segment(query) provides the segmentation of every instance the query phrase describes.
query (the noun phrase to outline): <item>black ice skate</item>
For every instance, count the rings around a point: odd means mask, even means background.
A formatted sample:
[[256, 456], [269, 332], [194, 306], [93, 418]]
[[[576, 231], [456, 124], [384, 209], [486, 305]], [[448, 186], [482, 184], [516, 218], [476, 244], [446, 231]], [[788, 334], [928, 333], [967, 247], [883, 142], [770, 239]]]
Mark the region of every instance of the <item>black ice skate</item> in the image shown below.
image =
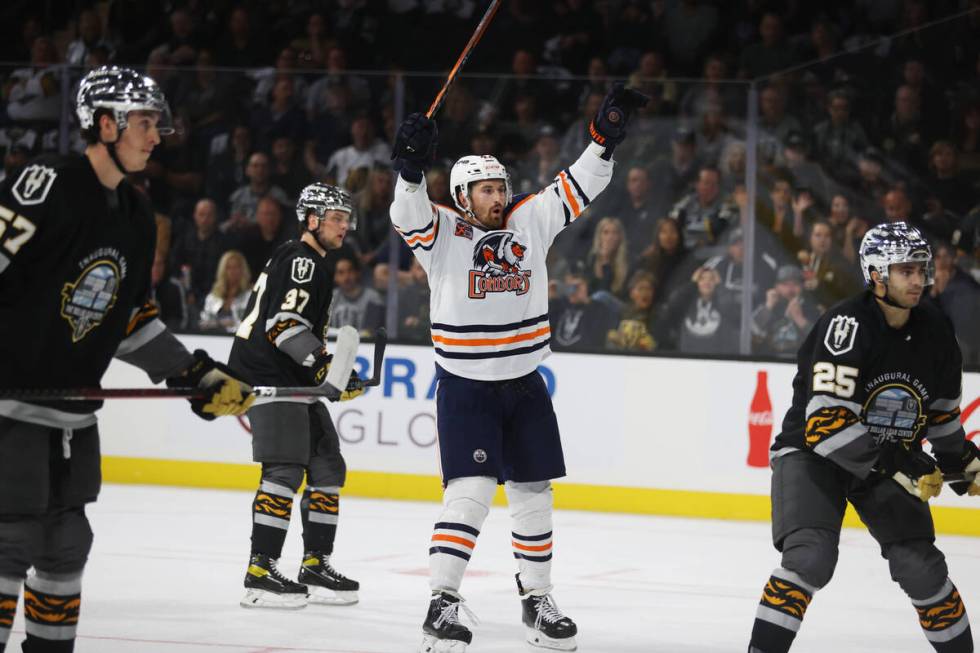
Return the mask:
[[577, 627], [571, 619], [561, 613], [557, 605], [549, 593], [541, 595], [529, 594], [525, 595], [518, 576], [518, 586], [522, 594], [522, 614], [523, 622], [526, 628], [526, 641], [533, 646], [546, 649], [565, 651], [574, 651], [578, 649], [575, 639]]
[[447, 592], [433, 593], [423, 627], [423, 641], [419, 653], [464, 653], [467, 646], [472, 642], [472, 632], [460, 623], [458, 611], [461, 607], [475, 624], [476, 618], [466, 605], [462, 598], [457, 595]]
[[298, 578], [299, 582], [309, 586], [309, 601], [314, 604], [335, 605], [352, 605], [358, 602], [359, 583], [344, 576], [331, 567], [329, 563], [329, 556], [316, 552], [306, 552], [304, 556]]
[[301, 609], [307, 605], [308, 588], [304, 585], [294, 582], [280, 573], [277, 568], [277, 561], [266, 554], [252, 554], [244, 582], [246, 594], [239, 604], [243, 607], [253, 608]]

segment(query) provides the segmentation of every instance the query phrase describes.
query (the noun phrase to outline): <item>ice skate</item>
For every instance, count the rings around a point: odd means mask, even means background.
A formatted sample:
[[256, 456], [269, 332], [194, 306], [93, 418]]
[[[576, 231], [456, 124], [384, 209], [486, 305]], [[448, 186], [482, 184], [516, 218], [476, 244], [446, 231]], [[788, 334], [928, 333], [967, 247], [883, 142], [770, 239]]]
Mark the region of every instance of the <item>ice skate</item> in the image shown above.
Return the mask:
[[265, 554], [252, 554], [243, 585], [247, 591], [240, 604], [243, 608], [299, 609], [307, 606], [308, 588], [287, 578], [278, 571], [276, 560]]
[[526, 628], [526, 639], [528, 643], [537, 648], [564, 651], [574, 651], [578, 649], [575, 639], [577, 627], [571, 619], [562, 614], [550, 594], [539, 595], [529, 595], [522, 599], [522, 611], [523, 621]]
[[458, 611], [461, 607], [467, 615], [473, 622], [477, 623], [475, 616], [466, 606], [462, 598], [446, 591], [433, 594], [425, 621], [423, 625], [423, 641], [419, 651], [423, 653], [464, 653], [467, 647], [472, 642], [472, 632], [460, 623]]
[[359, 599], [358, 595], [359, 583], [344, 576], [335, 570], [329, 563], [329, 556], [315, 552], [307, 552], [304, 557], [297, 580], [309, 587], [309, 602], [315, 604], [344, 606], [356, 604]]

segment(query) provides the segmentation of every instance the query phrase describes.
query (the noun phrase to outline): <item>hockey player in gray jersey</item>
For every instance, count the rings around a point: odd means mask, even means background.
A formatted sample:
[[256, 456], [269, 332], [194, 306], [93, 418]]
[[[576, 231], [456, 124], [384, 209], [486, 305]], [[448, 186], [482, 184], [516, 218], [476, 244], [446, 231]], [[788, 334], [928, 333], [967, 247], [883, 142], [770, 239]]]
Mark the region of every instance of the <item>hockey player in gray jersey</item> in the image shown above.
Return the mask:
[[[948, 575], [946, 560], [937, 547], [928, 500], [941, 492], [943, 473], [962, 473], [965, 480], [951, 485], [958, 494], [980, 495], [980, 461], [976, 445], [966, 439], [960, 420], [962, 358], [949, 320], [935, 308], [919, 301], [934, 277], [931, 249], [918, 231], [902, 222], [880, 225], [868, 231], [860, 246], [860, 261], [868, 290], [833, 307], [819, 319], [799, 351], [793, 401], [772, 449], [772, 524], [774, 545], [782, 554], [781, 565], [771, 573], [759, 604], [749, 646], [749, 653], [784, 653], [789, 650], [814, 593], [829, 582], [836, 566], [841, 525], [847, 503], [851, 503], [878, 543], [894, 579], [910, 599], [927, 641], [940, 653], [969, 653], [974, 650], [971, 630], [963, 601]], [[923, 438], [931, 444], [933, 457], [922, 451]]]
[[[346, 479], [346, 466], [340, 451], [338, 436], [325, 405], [317, 399], [272, 401], [255, 405], [248, 413], [253, 439], [253, 460], [262, 464], [261, 482], [252, 504], [253, 521], [250, 558], [244, 581], [246, 593], [240, 604], [244, 607], [301, 608], [311, 602], [346, 605], [357, 602], [358, 583], [341, 575], [330, 564], [339, 516], [339, 492]], [[284, 243], [275, 251], [255, 283], [244, 317], [236, 333], [229, 364], [255, 385], [318, 386], [326, 377], [333, 356], [325, 350], [333, 286], [332, 251], [339, 249], [349, 229], [353, 228], [351, 197], [345, 190], [316, 182], [303, 189], [296, 208], [301, 238]], [[289, 526], [293, 498], [305, 479], [307, 484], [301, 500], [304, 554], [297, 583], [280, 573], [277, 565]], [[353, 374], [341, 402], [364, 393], [362, 382]]]

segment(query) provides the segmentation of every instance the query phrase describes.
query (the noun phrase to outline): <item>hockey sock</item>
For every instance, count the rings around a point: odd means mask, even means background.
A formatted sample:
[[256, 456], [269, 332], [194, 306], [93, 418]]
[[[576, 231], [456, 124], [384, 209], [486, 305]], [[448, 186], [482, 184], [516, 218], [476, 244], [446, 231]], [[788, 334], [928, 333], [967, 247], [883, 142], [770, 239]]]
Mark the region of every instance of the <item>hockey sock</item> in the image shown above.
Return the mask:
[[797, 573], [778, 567], [773, 573], [764, 589], [754, 622], [749, 651], [755, 653], [787, 653], [800, 627], [806, 610], [817, 588], [805, 582]]
[[972, 634], [964, 603], [958, 591], [948, 578], [940, 591], [930, 597], [920, 600], [911, 600], [918, 613], [919, 621], [925, 636], [936, 651], [942, 653], [973, 653]]
[[443, 509], [435, 525], [429, 551], [430, 585], [433, 591], [448, 590], [452, 592], [458, 592], [467, 565], [475, 546], [478, 535], [489, 510], [496, 488], [496, 480], [489, 477], [464, 477], [450, 480], [444, 492]]
[[519, 568], [518, 579], [522, 593], [546, 594], [551, 591], [552, 525], [553, 494], [550, 482], [520, 483], [508, 481], [505, 486], [512, 522], [512, 549]]
[[42, 651], [46, 653], [69, 653], [73, 650], [79, 616], [81, 581], [81, 573], [69, 574], [53, 574], [37, 571], [35, 575], [28, 577], [25, 582], [24, 593], [24, 601], [26, 637], [23, 647], [24, 652]]
[[305, 489], [301, 502], [301, 513], [303, 525], [303, 532], [304, 550], [308, 552], [316, 552], [328, 555], [332, 554], [336, 533], [339, 514], [339, 487], [326, 487], [318, 488], [309, 486]]
[[263, 480], [253, 502], [253, 523], [251, 541], [251, 554], [260, 553], [268, 555], [275, 559], [280, 557], [287, 532], [293, 503], [293, 489], [270, 481]]
[[0, 577], [0, 653], [3, 651], [10, 634], [15, 614], [22, 581], [18, 579], [6, 577]]

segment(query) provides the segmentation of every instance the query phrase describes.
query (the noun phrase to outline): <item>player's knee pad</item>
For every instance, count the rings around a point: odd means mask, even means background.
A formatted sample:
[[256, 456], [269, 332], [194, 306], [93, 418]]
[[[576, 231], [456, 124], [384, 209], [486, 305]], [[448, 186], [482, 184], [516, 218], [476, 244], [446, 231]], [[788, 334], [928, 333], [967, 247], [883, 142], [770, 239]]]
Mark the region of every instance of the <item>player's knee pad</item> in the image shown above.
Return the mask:
[[303, 481], [305, 474], [305, 469], [302, 465], [293, 463], [262, 463], [261, 489], [279, 496], [285, 496], [288, 490], [290, 495], [297, 492]]
[[526, 483], [507, 481], [505, 485], [505, 491], [508, 499], [509, 509], [512, 517], [516, 520], [525, 520], [532, 518], [550, 517], [553, 507], [553, 494], [550, 481], [546, 481]]
[[32, 564], [32, 555], [41, 547], [41, 524], [36, 516], [28, 515], [0, 515], [0, 577], [23, 579]]
[[458, 477], [449, 481], [444, 491], [442, 520], [467, 524], [478, 528], [486, 518], [496, 490], [496, 480], [491, 477]]
[[35, 556], [34, 567], [49, 575], [72, 577], [80, 575], [86, 564], [93, 542], [93, 534], [83, 506], [59, 509], [43, 521], [41, 553]]
[[824, 587], [832, 578], [838, 559], [838, 551], [839, 535], [831, 530], [812, 528], [804, 528], [789, 534], [783, 542], [782, 567], [796, 573], [808, 584], [818, 589]]
[[941, 590], [947, 579], [948, 570], [944, 556], [931, 541], [921, 539], [894, 543], [886, 546], [883, 552], [888, 561], [892, 579], [897, 582], [909, 597], [914, 600], [920, 600], [934, 595]]
[[344, 458], [340, 454], [325, 456], [318, 455], [311, 459], [308, 471], [307, 484], [317, 487], [335, 487], [340, 488], [345, 485], [347, 468]]

